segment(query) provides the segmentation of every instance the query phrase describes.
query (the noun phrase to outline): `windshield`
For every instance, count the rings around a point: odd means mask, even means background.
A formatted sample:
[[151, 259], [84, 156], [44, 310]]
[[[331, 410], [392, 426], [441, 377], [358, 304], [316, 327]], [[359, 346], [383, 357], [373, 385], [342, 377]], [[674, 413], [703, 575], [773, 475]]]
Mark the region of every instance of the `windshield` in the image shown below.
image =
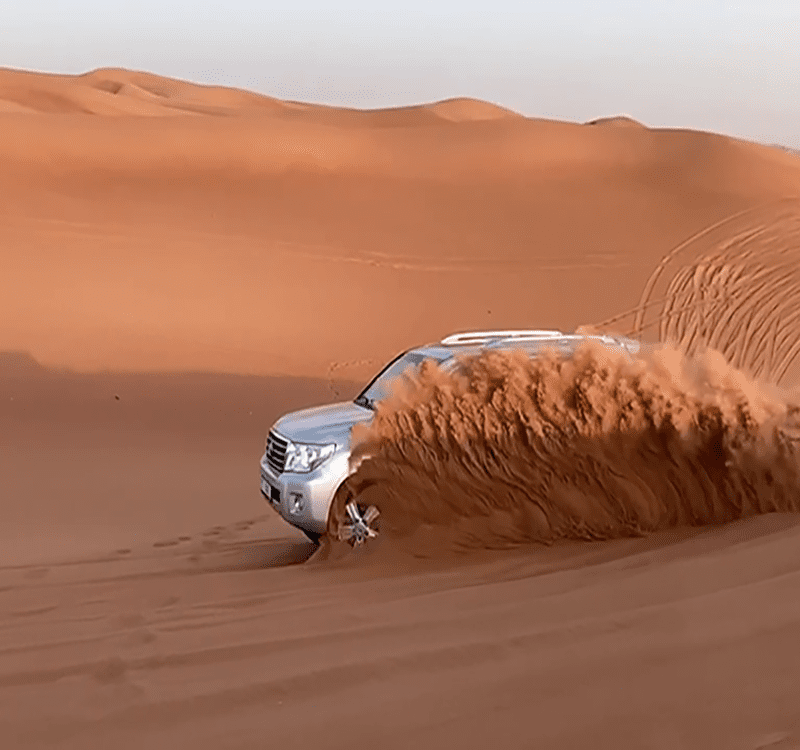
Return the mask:
[[440, 363], [451, 357], [442, 358], [414, 351], [410, 351], [402, 354], [392, 361], [377, 375], [354, 401], [358, 405], [374, 410], [375, 403], [389, 395], [392, 381], [411, 368], [419, 366], [425, 359], [431, 359]]
[[[357, 405], [374, 410], [375, 404], [389, 395], [392, 381], [413, 367], [418, 367], [425, 359], [431, 359], [443, 366], [448, 371], [461, 372], [463, 363], [455, 356], [458, 352], [437, 356], [431, 353], [422, 353], [418, 351], [407, 351], [393, 360], [377, 375], [354, 401]], [[518, 349], [535, 358], [547, 349], [554, 349], [564, 357], [571, 357], [577, 347], [584, 339], [541, 340], [514, 347], [510, 346], [498, 347], [496, 351], [508, 351]], [[467, 354], [462, 349], [460, 354]]]

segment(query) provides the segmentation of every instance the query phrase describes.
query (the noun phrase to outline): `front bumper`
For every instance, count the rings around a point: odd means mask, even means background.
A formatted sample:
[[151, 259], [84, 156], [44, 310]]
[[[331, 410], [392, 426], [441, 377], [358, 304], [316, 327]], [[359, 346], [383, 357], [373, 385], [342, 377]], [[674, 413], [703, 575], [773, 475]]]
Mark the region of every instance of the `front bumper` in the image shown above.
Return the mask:
[[329, 509], [335, 492], [348, 473], [348, 456], [344, 454], [335, 454], [330, 460], [314, 471], [307, 473], [298, 473], [286, 472], [276, 475], [266, 461], [266, 455], [262, 455], [260, 463], [261, 475], [260, 486], [261, 492], [268, 504], [289, 523], [299, 528], [313, 533], [324, 534], [326, 530]]

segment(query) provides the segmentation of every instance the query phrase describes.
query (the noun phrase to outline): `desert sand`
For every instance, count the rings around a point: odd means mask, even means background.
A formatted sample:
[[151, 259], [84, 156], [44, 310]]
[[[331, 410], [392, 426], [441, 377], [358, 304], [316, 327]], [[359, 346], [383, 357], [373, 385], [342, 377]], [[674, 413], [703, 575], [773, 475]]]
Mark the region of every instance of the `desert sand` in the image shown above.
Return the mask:
[[[800, 748], [800, 596], [800, 494], [795, 451], [800, 377], [800, 158], [790, 152], [700, 131], [659, 129], [622, 115], [580, 124], [527, 118], [494, 104], [464, 98], [389, 110], [356, 112], [106, 68], [78, 77], [0, 70], [0, 737], [8, 748], [502, 747], [517, 748]], [[354, 492], [379, 479], [387, 524], [381, 543], [359, 554], [312, 544], [265, 507], [258, 491], [258, 462], [269, 425], [287, 410], [349, 398], [392, 354], [459, 329], [584, 326], [674, 346], [627, 364], [587, 351], [572, 369], [551, 361], [529, 368], [512, 358], [480, 362], [469, 384], [428, 371], [382, 411], [364, 444], [378, 454], [355, 474]]]

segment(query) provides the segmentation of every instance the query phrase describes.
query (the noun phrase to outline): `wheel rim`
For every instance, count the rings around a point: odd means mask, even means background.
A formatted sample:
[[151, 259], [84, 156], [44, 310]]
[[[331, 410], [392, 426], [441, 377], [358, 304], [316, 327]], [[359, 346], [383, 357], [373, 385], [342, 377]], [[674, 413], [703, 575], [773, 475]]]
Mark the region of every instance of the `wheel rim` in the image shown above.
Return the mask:
[[375, 538], [378, 534], [373, 524], [380, 514], [379, 510], [373, 504], [362, 510], [356, 502], [352, 500], [345, 505], [343, 517], [340, 522], [337, 534], [339, 541], [344, 541], [349, 543], [354, 547], [364, 544], [368, 539]]

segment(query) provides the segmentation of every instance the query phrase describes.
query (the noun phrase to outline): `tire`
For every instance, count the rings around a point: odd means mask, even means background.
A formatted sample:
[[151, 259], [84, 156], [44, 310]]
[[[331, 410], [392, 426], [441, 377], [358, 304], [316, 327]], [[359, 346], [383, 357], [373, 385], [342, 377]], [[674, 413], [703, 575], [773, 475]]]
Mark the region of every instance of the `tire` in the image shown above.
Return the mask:
[[329, 511], [326, 534], [330, 542], [346, 542], [357, 547], [376, 535], [380, 524], [373, 524], [379, 513], [378, 509], [374, 506], [368, 506], [359, 502], [353, 504], [359, 516], [366, 519], [366, 524], [369, 528], [368, 537], [361, 537], [354, 539], [351, 534], [342, 532], [347, 526], [352, 527], [352, 519], [348, 513], [347, 506], [354, 503], [354, 494], [345, 481], [337, 491], [331, 504]]

